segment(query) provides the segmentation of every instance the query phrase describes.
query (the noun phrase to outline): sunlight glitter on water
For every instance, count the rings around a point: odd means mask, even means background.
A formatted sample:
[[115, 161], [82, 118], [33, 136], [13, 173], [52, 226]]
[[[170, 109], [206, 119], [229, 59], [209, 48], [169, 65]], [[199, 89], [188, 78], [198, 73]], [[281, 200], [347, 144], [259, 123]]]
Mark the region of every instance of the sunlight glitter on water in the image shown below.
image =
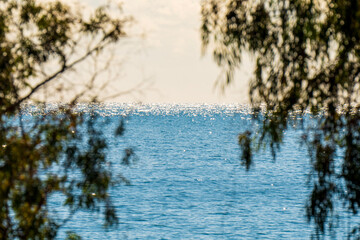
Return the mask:
[[[308, 225], [305, 216], [304, 205], [308, 195], [309, 189], [306, 183], [309, 166], [305, 156], [307, 152], [298, 145], [299, 133], [290, 128], [285, 137], [281, 151], [275, 163], [268, 149], [255, 155], [255, 164], [249, 173], [245, 171], [239, 162], [240, 152], [237, 139], [238, 134], [247, 129], [256, 127], [256, 123], [252, 122], [252, 110], [248, 105], [228, 104], [224, 105], [212, 104], [132, 104], [108, 103], [104, 104], [78, 104], [74, 111], [81, 113], [97, 112], [103, 118], [109, 121], [101, 128], [109, 143], [108, 157], [115, 174], [120, 173], [131, 181], [131, 186], [120, 185], [111, 189], [110, 193], [120, 218], [119, 228], [104, 230], [101, 214], [80, 211], [60, 232], [58, 239], [64, 239], [65, 231], [74, 231], [85, 239], [234, 239], [309, 239], [312, 231], [312, 226]], [[23, 113], [28, 116], [45, 114], [49, 111], [59, 109], [59, 104], [48, 104], [45, 109], [40, 106], [30, 105], [23, 109]], [[135, 149], [139, 161], [129, 167], [120, 164], [124, 149], [129, 146]], [[114, 131], [121, 117], [126, 117], [125, 136], [119, 140], [113, 140]], [[55, 198], [50, 203], [51, 207], [61, 212], [61, 198]]]

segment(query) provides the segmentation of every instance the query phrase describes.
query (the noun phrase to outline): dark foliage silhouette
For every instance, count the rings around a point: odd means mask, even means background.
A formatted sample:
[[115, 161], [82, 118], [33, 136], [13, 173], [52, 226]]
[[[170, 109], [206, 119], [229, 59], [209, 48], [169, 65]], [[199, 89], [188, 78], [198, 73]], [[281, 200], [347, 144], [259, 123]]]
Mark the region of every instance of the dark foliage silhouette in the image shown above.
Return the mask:
[[[105, 222], [108, 226], [117, 223], [115, 209], [108, 194], [109, 187], [116, 182], [106, 158], [107, 143], [97, 127], [97, 115], [95, 110], [83, 115], [75, 110], [76, 103], [80, 100], [96, 101], [96, 97], [91, 94], [94, 78], [90, 78], [85, 90], [67, 97], [67, 104], [59, 105], [48, 105], [45, 100], [39, 100], [38, 93], [48, 87], [53, 88], [52, 94], [61, 94], [68, 89], [57, 87], [56, 83], [62, 83], [66, 81], [64, 77], [67, 73], [75, 71], [78, 66], [90, 59], [94, 61], [109, 47], [117, 43], [126, 36], [125, 29], [130, 19], [119, 14], [114, 18], [107, 6], [98, 8], [90, 13], [82, 14], [78, 10], [59, 1], [10, 0], [0, 2], [0, 182], [0, 239], [54, 239], [60, 227], [80, 209], [98, 210], [104, 212]], [[48, 204], [49, 197], [54, 193], [63, 195], [63, 207], [68, 209], [69, 215], [64, 218], [56, 215], [54, 209], [49, 209]], [[25, 115], [30, 107], [33, 114], [30, 121]], [[124, 128], [122, 123], [117, 132], [118, 136], [123, 134]], [[69, 239], [79, 239], [74, 233], [69, 233]], [[33, 101], [36, 105], [27, 104], [29, 100]], [[70, 84], [76, 85], [76, 78]], [[39, 110], [34, 112], [34, 105]]]
[[[299, 124], [304, 132], [302, 140], [308, 147], [311, 167], [312, 191], [307, 202], [306, 209], [308, 220], [314, 222], [316, 233], [323, 233], [334, 224], [336, 217], [336, 207], [340, 203], [355, 216], [358, 214], [360, 203], [360, 115], [359, 111], [360, 67], [360, 2], [348, 0], [323, 1], [307, 0], [271, 0], [267, 1], [239, 0], [222, 1], [218, 0], [203, 0], [202, 5], [202, 24], [201, 33], [204, 49], [211, 45], [215, 61], [226, 71], [223, 86], [235, 80], [234, 74], [241, 62], [243, 52], [249, 52], [255, 60], [254, 75], [250, 83], [250, 101], [253, 107], [255, 118], [260, 124], [260, 128], [252, 131], [259, 134], [244, 133], [239, 135], [239, 142], [243, 149], [242, 160], [248, 169], [252, 161], [252, 151], [257, 144], [266, 143], [270, 148], [275, 156], [281, 145], [284, 135], [290, 124]], [[359, 228], [355, 227], [349, 234], [349, 238], [359, 238]], [[310, 116], [315, 118], [317, 122], [315, 128], [305, 123]]]

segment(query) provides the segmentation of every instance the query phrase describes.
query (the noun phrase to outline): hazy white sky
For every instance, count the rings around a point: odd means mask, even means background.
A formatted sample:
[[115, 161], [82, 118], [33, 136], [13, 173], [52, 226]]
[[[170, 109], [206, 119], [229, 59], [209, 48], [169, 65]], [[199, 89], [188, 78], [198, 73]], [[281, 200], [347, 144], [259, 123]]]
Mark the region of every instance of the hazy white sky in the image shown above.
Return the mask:
[[[213, 87], [221, 71], [212, 60], [210, 48], [206, 56], [201, 56], [201, 45], [199, 28], [201, 23], [200, 8], [200, 0], [123, 0], [124, 13], [133, 16], [136, 21], [132, 28], [132, 34], [136, 36], [133, 42], [124, 46], [126, 53], [124, 64], [118, 68], [121, 69], [121, 88], [126, 89], [130, 88], [141, 81], [148, 81], [141, 94], [128, 95], [115, 100], [120, 101], [129, 101], [183, 103], [195, 102], [200, 103], [215, 103], [246, 102], [248, 98], [248, 92], [247, 83], [252, 71], [248, 64], [236, 74], [236, 83], [230, 87], [222, 95], [221, 90]], [[86, 0], [91, 4], [98, 4], [100, 1]], [[146, 34], [142, 41], [138, 36], [142, 33]]]

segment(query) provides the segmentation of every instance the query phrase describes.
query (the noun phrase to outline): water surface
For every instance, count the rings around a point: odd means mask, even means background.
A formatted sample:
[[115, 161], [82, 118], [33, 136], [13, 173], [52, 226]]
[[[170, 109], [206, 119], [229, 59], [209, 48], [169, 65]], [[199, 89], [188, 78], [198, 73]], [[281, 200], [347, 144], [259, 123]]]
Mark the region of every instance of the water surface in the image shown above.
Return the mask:
[[[79, 211], [59, 232], [58, 239], [63, 239], [66, 231], [74, 231], [85, 239], [309, 239], [313, 230], [312, 226], [306, 222], [304, 205], [310, 191], [306, 183], [309, 165], [305, 149], [299, 146], [299, 133], [292, 128], [287, 132], [282, 149], [275, 162], [268, 150], [262, 151], [255, 156], [255, 164], [247, 173], [239, 160], [240, 152], [236, 136], [245, 129], [254, 127], [248, 107], [239, 105], [157, 105], [109, 104], [99, 107], [102, 121], [107, 123], [103, 131], [111, 143], [108, 156], [112, 163], [114, 171], [121, 173], [131, 181], [131, 186], [121, 185], [111, 188], [111, 195], [120, 219], [118, 228], [104, 229], [102, 214]], [[128, 168], [120, 163], [124, 148], [130, 146], [136, 150], [138, 160]], [[125, 136], [119, 140], [112, 137], [120, 117], [126, 117], [126, 129]], [[60, 201], [56, 196], [52, 200], [51, 206], [62, 212], [58, 205]], [[82, 105], [79, 110], [87, 112], [88, 106]], [[344, 226], [337, 226], [340, 236]]]

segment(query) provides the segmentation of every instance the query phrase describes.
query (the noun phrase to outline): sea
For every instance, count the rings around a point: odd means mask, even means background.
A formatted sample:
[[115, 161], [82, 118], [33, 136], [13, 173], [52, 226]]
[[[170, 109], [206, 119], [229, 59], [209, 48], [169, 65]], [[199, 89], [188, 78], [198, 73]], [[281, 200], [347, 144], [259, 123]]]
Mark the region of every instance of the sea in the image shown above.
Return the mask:
[[[288, 127], [280, 150], [275, 160], [268, 148], [264, 147], [254, 154], [254, 163], [248, 172], [240, 162], [241, 151], [238, 142], [238, 134], [249, 129], [256, 129], [258, 122], [254, 121], [251, 109], [248, 105], [228, 104], [221, 105], [203, 104], [129, 104], [109, 103], [96, 106], [103, 124], [101, 129], [109, 144], [107, 156], [112, 165], [113, 171], [120, 174], [129, 180], [129, 184], [118, 184], [109, 190], [119, 218], [119, 224], [115, 227], [105, 227], [103, 213], [80, 210], [60, 229], [57, 239], [64, 239], [69, 231], [76, 233], [84, 239], [100, 240], [105, 239], [272, 239], [310, 239], [314, 234], [314, 225], [307, 221], [305, 207], [312, 185], [309, 181], [310, 164], [306, 149], [300, 142], [302, 133], [296, 125]], [[343, 239], [350, 228], [345, 214], [335, 227], [335, 233], [322, 236], [331, 239]], [[133, 148], [135, 157], [129, 166], [121, 164], [125, 148]], [[62, 212], [61, 198], [55, 195], [50, 198], [49, 208]], [[120, 119], [124, 119], [125, 131], [121, 138], [115, 138], [114, 133]], [[89, 106], [85, 104], [78, 107], [79, 111], [88, 112]]]

